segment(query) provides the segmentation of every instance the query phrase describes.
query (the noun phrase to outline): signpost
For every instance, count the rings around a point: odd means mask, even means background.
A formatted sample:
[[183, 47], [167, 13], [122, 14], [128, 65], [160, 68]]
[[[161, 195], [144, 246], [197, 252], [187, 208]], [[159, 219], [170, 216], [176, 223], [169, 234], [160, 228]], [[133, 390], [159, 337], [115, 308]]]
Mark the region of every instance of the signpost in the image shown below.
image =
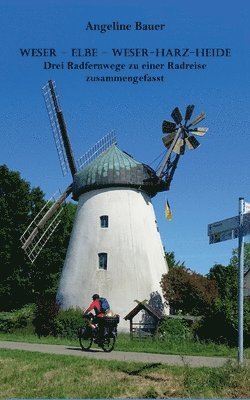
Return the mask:
[[[235, 216], [224, 220], [213, 223], [208, 225], [208, 229], [209, 243], [211, 244], [221, 242], [227, 240], [234, 239], [239, 237], [239, 216]], [[244, 213], [243, 224], [243, 236], [250, 234], [250, 208], [248, 213]], [[244, 198], [243, 201], [244, 203]]]
[[208, 229], [209, 243], [212, 244], [221, 242], [227, 240], [238, 238], [238, 364], [241, 365], [243, 364], [243, 318], [244, 296], [244, 236], [245, 236], [250, 234], [250, 203], [245, 203], [244, 198], [239, 198], [239, 215], [234, 217], [229, 218], [221, 221], [218, 221], [208, 225]]

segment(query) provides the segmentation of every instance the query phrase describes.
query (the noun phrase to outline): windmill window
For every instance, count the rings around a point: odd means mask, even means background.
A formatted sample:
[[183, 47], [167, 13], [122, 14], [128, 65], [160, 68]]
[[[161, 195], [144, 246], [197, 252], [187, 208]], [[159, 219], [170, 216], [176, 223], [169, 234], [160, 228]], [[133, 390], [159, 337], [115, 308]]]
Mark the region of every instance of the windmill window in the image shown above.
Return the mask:
[[108, 215], [102, 215], [100, 218], [100, 224], [101, 228], [108, 228], [108, 222], [109, 224]]
[[99, 260], [99, 269], [106, 270], [107, 270], [107, 253], [100, 253], [98, 254]]

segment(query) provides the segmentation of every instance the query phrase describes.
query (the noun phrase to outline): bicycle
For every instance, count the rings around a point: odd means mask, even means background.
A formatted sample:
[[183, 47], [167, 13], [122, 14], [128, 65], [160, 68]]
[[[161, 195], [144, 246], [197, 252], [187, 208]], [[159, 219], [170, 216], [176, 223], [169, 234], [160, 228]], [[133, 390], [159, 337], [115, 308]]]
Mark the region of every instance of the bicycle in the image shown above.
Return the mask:
[[[119, 317], [120, 316], [116, 315], [112, 317], [107, 316], [100, 319], [98, 326], [94, 329], [88, 324], [85, 326], [78, 329], [78, 336], [80, 345], [83, 351], [89, 350], [94, 342], [106, 352], [111, 352], [114, 348], [116, 340], [117, 334], [117, 326], [119, 322]], [[90, 321], [94, 316], [90, 314], [83, 317]]]

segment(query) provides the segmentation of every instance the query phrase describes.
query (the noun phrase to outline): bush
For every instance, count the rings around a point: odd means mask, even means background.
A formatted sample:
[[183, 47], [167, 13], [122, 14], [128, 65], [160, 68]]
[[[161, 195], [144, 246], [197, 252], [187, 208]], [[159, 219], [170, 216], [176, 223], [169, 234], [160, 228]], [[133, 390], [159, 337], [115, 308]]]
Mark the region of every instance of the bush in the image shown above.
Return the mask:
[[35, 332], [39, 337], [44, 336], [53, 335], [51, 336], [56, 336], [56, 319], [59, 312], [59, 306], [57, 303], [54, 295], [42, 298], [37, 301], [37, 306], [33, 323], [35, 327]]
[[191, 329], [190, 329], [185, 321], [178, 319], [174, 319], [167, 317], [165, 317], [162, 321], [159, 330], [159, 334], [160, 338], [168, 340], [192, 339], [192, 334]]
[[77, 338], [77, 332], [79, 327], [83, 325], [82, 310], [79, 308], [73, 309], [75, 308], [71, 308], [67, 310], [60, 310], [56, 318], [56, 332], [57, 336], [59, 336], [69, 338]]
[[11, 333], [18, 329], [26, 327], [31, 324], [32, 320], [33, 320], [36, 308], [35, 304], [28, 304], [18, 310], [14, 310], [10, 312], [1, 312], [0, 315], [0, 332]]
[[[213, 341], [217, 343], [226, 344], [232, 346], [236, 346], [238, 339], [238, 318], [237, 301], [233, 299], [217, 299], [213, 304], [213, 305], [203, 318], [197, 325], [195, 330], [196, 334], [200, 339], [208, 341]], [[250, 342], [250, 301], [246, 300], [244, 303], [244, 342], [245, 346], [249, 346]]]

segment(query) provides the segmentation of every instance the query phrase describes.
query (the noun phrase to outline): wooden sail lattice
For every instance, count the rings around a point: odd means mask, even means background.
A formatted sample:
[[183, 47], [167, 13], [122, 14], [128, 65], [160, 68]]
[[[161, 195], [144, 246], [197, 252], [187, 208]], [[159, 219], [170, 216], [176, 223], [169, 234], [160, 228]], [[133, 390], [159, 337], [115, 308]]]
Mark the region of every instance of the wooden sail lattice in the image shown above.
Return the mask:
[[22, 248], [32, 263], [33, 263], [62, 220], [63, 212], [63, 207], [66, 198], [69, 193], [69, 188], [63, 194], [56, 198], [56, 194], [51, 197], [32, 221], [26, 230], [23, 234], [20, 239], [22, 244]]

